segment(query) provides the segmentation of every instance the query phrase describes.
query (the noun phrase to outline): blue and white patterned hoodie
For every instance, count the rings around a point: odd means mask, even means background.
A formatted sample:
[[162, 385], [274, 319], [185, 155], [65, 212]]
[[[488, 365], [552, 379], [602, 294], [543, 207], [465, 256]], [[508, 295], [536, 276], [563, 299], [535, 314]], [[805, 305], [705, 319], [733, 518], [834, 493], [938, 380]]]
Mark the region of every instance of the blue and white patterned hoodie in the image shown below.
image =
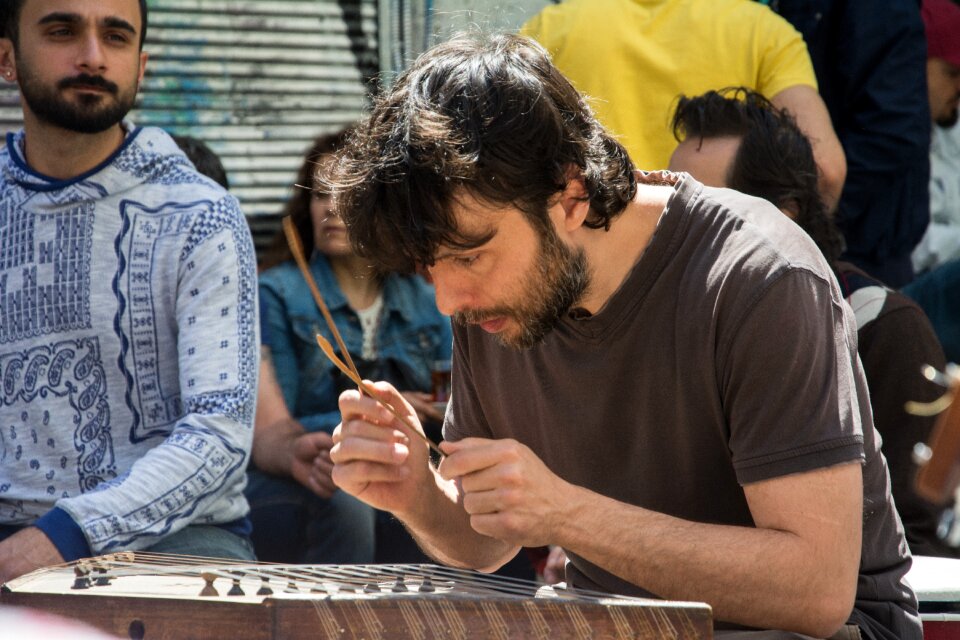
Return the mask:
[[128, 125], [125, 143], [101, 165], [76, 178], [60, 182], [30, 170], [23, 158], [23, 132], [8, 135], [6, 148], [0, 151], [0, 473], [0, 525], [36, 525], [48, 535], [66, 559], [123, 549], [143, 549], [190, 524], [214, 524], [243, 531], [248, 507], [242, 491], [252, 437], [258, 356], [256, 265], [249, 230], [235, 198], [197, 172], [165, 131]]

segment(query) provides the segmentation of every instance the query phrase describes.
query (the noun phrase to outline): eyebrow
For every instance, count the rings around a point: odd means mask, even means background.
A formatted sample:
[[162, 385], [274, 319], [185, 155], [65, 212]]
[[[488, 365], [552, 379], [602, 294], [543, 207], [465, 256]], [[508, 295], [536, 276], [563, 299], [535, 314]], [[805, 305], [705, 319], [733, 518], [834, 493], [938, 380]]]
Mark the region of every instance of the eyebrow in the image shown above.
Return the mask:
[[499, 229], [491, 229], [475, 236], [464, 236], [464, 241], [461, 245], [440, 247], [433, 258], [434, 262], [460, 256], [466, 253], [477, 250], [486, 245], [496, 237]]
[[[78, 24], [83, 22], [83, 17], [77, 13], [63, 12], [54, 12], [44, 16], [38, 21], [38, 25], [54, 23]], [[124, 19], [113, 16], [109, 16], [100, 21], [101, 25], [108, 28], [120, 29], [129, 32], [132, 36], [137, 34], [136, 28], [130, 23]]]

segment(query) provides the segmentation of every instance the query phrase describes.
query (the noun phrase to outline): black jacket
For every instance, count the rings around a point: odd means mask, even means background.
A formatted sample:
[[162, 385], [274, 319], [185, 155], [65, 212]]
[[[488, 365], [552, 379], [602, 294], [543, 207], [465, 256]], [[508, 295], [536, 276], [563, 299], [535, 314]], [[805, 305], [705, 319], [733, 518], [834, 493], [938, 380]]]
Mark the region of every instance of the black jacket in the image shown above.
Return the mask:
[[770, 0], [770, 6], [800, 30], [808, 46], [821, 92], [847, 157], [848, 172], [838, 211], [838, 221], [847, 243], [845, 258], [888, 284], [897, 288], [913, 278], [909, 255], [922, 236], [929, 220], [929, 150], [931, 125], [926, 82], [926, 42], [918, 0], [885, 0], [881, 4], [868, 0]]

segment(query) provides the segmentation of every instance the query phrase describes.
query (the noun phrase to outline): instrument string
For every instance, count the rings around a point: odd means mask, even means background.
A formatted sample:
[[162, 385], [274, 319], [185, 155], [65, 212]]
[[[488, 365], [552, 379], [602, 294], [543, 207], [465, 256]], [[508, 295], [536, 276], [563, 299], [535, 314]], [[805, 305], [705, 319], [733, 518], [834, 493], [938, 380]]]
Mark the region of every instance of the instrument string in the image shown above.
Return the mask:
[[554, 598], [582, 602], [637, 602], [638, 598], [592, 591], [554, 588], [532, 581], [509, 577], [493, 576], [473, 571], [428, 564], [331, 565], [294, 565], [187, 556], [133, 552], [125, 552], [76, 561], [38, 570], [18, 580], [14, 584], [29, 577], [59, 571], [72, 573], [77, 566], [104, 571], [114, 578], [124, 577], [163, 576], [199, 578], [202, 573], [230, 580], [245, 577], [261, 580], [265, 577], [285, 587], [292, 585], [299, 590], [308, 590], [340, 595], [361, 594], [367, 597], [397, 594], [399, 584], [411, 592], [483, 598]]

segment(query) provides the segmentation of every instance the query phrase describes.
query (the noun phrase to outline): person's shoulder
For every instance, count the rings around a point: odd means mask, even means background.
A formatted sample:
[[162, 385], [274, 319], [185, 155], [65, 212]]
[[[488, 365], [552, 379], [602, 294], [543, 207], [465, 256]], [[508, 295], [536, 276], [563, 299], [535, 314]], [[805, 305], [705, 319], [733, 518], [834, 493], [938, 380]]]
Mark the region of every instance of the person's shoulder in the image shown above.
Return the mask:
[[730, 189], [703, 187], [694, 206], [693, 224], [709, 225], [711, 233], [723, 234], [724, 245], [719, 251], [720, 259], [725, 259], [741, 268], [772, 277], [781, 272], [795, 270], [807, 271], [819, 279], [830, 281], [835, 279], [822, 253], [807, 233], [769, 201]]
[[766, 23], [784, 23], [789, 24], [786, 20], [767, 5], [753, 0], [695, 0], [705, 6], [710, 5], [714, 11], [728, 15]]
[[142, 182], [143, 187], [158, 191], [168, 191], [178, 202], [192, 198], [213, 201], [228, 200], [232, 198], [224, 188], [209, 177], [199, 173], [168, 132], [156, 127], [146, 126], [135, 128], [130, 134], [130, 139], [124, 150], [116, 160], [116, 164], [122, 169], [137, 176]]
[[615, 15], [617, 3], [623, 0], [568, 0], [562, 3], [546, 6], [524, 23], [519, 30], [520, 34], [534, 39], [547, 46], [545, 40], [561, 39], [573, 28], [586, 20], [606, 19], [610, 15]]
[[292, 260], [288, 260], [263, 271], [258, 275], [258, 278], [261, 289], [269, 289], [278, 291], [287, 290], [302, 283], [305, 289], [307, 287], [306, 283], [297, 266]]
[[739, 32], [752, 32], [763, 41], [777, 40], [786, 37], [800, 37], [799, 32], [783, 17], [766, 5], [754, 0], [710, 0], [702, 4], [714, 13], [714, 19], [721, 19], [733, 29]]

